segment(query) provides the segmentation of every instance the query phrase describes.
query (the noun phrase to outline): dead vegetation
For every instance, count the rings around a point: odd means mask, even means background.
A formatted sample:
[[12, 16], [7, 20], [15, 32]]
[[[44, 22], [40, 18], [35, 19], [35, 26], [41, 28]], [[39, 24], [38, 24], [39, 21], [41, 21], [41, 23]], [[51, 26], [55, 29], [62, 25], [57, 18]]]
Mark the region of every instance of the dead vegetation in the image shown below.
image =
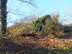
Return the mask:
[[[8, 30], [6, 36], [7, 37], [0, 37], [0, 54], [72, 54], [72, 35], [70, 34], [64, 33], [63, 30], [59, 30], [63, 28], [62, 27], [58, 27], [61, 25], [62, 26], [59, 22], [59, 24], [52, 24], [52, 23], [51, 21], [48, 25], [47, 23], [43, 25], [45, 26], [43, 27], [44, 31], [42, 30], [39, 31], [38, 29], [40, 28], [38, 27], [35, 33], [35, 30], [32, 29], [30, 25], [32, 24], [27, 23], [29, 24], [23, 24], [21, 21], [22, 25], [21, 26], [20, 21], [18, 25], [17, 22], [14, 26], [7, 28]], [[57, 23], [56, 21], [55, 23]]]

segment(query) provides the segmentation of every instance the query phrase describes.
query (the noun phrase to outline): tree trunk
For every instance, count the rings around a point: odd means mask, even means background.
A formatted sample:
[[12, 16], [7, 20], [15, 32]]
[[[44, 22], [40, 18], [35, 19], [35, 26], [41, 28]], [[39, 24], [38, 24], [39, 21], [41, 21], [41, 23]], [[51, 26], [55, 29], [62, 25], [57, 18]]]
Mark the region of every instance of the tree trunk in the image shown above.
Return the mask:
[[1, 26], [2, 34], [5, 34], [6, 32], [6, 31], [7, 21], [6, 23], [7, 13], [6, 6], [7, 0], [1, 0]]

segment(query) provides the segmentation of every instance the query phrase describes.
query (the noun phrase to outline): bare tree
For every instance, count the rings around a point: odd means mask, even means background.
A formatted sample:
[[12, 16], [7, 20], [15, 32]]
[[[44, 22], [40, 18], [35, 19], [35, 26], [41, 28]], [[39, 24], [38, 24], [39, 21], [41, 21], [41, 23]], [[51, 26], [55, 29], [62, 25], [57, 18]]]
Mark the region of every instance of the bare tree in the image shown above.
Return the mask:
[[[8, 0], [0, 0], [1, 2], [1, 26], [2, 34], [4, 35], [6, 32], [7, 20], [6, 21], [7, 15], [7, 6], [6, 5]], [[35, 0], [18, 0], [24, 3], [27, 3], [33, 5], [31, 6], [35, 6], [34, 2], [33, 1]]]

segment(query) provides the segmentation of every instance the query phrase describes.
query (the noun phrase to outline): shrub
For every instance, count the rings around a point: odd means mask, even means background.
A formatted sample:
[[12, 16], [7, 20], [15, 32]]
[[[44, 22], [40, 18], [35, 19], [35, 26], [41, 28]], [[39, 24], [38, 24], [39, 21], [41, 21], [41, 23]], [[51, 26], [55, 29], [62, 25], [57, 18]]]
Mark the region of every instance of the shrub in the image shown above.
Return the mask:
[[45, 36], [52, 34], [50, 35], [55, 35], [56, 37], [60, 37], [64, 36], [63, 29], [63, 28], [62, 24], [58, 22], [59, 15], [58, 17], [58, 15], [54, 15], [50, 16], [51, 15], [46, 15], [42, 17], [37, 19], [36, 21], [32, 21], [31, 24], [32, 27], [34, 32], [36, 32], [38, 35], [46, 37]]
[[55, 37], [60, 37], [64, 36], [63, 30], [62, 32], [63, 27], [58, 21], [58, 19], [57, 15], [53, 17], [50, 18], [53, 18], [49, 20], [49, 19], [46, 20], [44, 25], [43, 26], [43, 31], [45, 35], [46, 36], [51, 34], [57, 36]]
[[43, 26], [44, 25], [46, 20], [49, 19], [50, 19], [50, 15], [46, 15], [42, 17], [37, 19], [36, 21], [32, 21], [31, 24], [32, 29], [36, 32], [38, 32], [42, 30]]
[[31, 24], [25, 23], [23, 25], [22, 21], [21, 23], [17, 22], [19, 23], [13, 24], [15, 25], [9, 28], [10, 36], [15, 36], [25, 33], [32, 33], [32, 31], [30, 25]]
[[65, 32], [63, 33], [68, 33], [68, 34], [72, 33], [72, 26], [68, 26], [64, 25], [63, 31]]
[[40, 38], [44, 38], [45, 36], [43, 32], [41, 31], [37, 32], [36, 33], [37, 37]]

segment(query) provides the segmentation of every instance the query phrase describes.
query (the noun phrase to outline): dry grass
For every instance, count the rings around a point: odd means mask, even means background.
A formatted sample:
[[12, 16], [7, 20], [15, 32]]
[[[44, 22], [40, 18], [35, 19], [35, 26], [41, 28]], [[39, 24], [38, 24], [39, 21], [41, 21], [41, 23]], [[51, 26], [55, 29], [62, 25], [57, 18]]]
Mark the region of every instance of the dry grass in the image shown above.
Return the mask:
[[[50, 34], [45, 37], [41, 38], [40, 36], [34, 34], [30, 27], [30, 25], [29, 27], [26, 23], [25, 25], [20, 27], [19, 25], [19, 28], [16, 24], [16, 26], [11, 26], [13, 27], [7, 28], [9, 29], [9, 33], [8, 37], [2, 38], [0, 38], [0, 54], [72, 54], [72, 41], [71, 34], [67, 34], [65, 37], [61, 38], [54, 37], [56, 36], [51, 34]], [[41, 32], [40, 34], [38, 33], [36, 34], [43, 35]]]
[[13, 37], [7, 38], [9, 37], [5, 38], [1, 38], [0, 41], [1, 41], [0, 46], [0, 53], [3, 54], [7, 54], [5, 53], [10, 54], [25, 54], [23, 53], [32, 54], [49, 54], [47, 53], [51, 54], [55, 53], [56, 54], [66, 54], [70, 53], [71, 54], [72, 52], [72, 39], [67, 39], [53, 38], [44, 38], [40, 39], [33, 37], [29, 36], [23, 37], [25, 36], [20, 36], [18, 37]]

